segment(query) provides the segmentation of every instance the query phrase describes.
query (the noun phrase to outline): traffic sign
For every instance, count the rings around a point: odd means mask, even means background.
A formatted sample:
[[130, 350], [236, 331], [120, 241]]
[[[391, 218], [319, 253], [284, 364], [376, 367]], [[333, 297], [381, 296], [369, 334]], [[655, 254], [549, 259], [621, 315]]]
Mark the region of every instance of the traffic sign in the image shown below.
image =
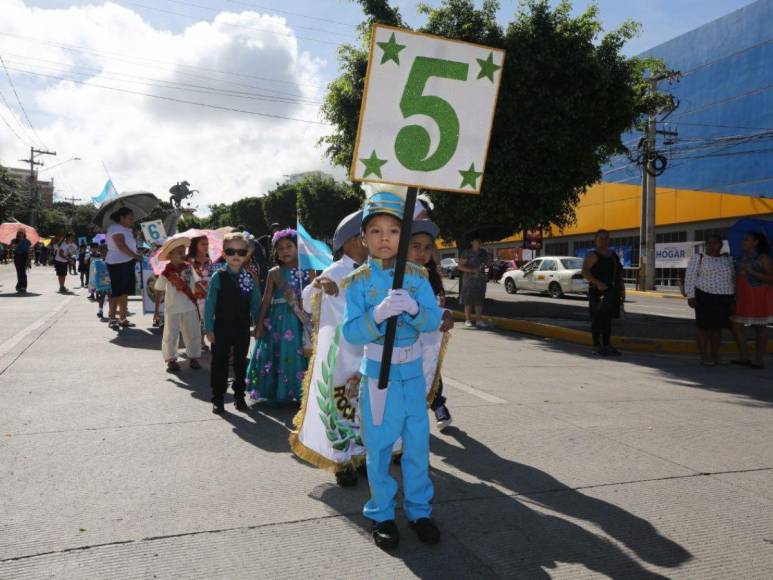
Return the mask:
[[356, 144], [350, 174], [352, 180], [388, 183], [426, 189], [480, 193], [505, 54], [503, 50], [376, 24], [372, 31], [371, 49]]

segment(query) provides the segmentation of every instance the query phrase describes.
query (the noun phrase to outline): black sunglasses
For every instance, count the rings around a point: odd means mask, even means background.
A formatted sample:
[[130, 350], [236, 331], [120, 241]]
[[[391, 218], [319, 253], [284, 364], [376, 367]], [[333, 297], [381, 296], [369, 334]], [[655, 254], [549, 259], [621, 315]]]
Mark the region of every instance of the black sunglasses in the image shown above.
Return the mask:
[[231, 257], [235, 255], [237, 255], [241, 257], [246, 257], [248, 253], [248, 250], [244, 249], [225, 248], [223, 253], [227, 256]]

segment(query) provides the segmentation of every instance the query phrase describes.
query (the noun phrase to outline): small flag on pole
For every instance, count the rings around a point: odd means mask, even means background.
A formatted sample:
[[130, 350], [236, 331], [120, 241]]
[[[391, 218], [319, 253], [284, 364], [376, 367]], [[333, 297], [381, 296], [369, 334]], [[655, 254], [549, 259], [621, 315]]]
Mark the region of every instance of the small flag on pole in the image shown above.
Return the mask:
[[299, 269], [304, 270], [323, 270], [333, 263], [333, 258], [332, 253], [328, 246], [323, 242], [313, 238], [299, 222], [297, 228], [298, 254]]
[[104, 186], [102, 192], [98, 196], [91, 198], [92, 202], [97, 205], [99, 205], [105, 201], [113, 198], [119, 195], [113, 184], [111, 179], [109, 179]]

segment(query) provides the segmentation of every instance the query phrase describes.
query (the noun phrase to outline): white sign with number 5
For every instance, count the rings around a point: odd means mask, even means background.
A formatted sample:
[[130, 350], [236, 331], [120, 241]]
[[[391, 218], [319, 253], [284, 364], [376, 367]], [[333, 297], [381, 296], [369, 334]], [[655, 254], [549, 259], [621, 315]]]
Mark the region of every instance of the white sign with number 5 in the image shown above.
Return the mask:
[[350, 174], [353, 180], [383, 182], [429, 189], [479, 193], [481, 186], [505, 54], [504, 50], [378, 25], [373, 28], [371, 49], [357, 140]]
[[162, 220], [156, 220], [152, 221], [141, 223], [142, 232], [146, 242], [154, 244], [162, 244], [166, 239], [166, 232]]

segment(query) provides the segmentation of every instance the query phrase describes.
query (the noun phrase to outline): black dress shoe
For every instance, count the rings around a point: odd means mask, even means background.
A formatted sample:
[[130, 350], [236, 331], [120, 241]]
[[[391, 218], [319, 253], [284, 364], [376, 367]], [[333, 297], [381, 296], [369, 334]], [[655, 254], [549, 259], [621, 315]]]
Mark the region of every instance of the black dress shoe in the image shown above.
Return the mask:
[[219, 415], [224, 413], [224, 404], [221, 402], [213, 402], [213, 404], [212, 413], [217, 414]]
[[386, 550], [395, 549], [399, 544], [399, 532], [394, 519], [381, 522], [374, 522], [372, 530], [372, 536], [376, 545], [381, 548]]
[[243, 397], [237, 397], [235, 400], [235, 406], [238, 411], [245, 411], [249, 410], [249, 407]]
[[335, 474], [337, 484], [341, 487], [352, 487], [356, 485], [358, 480], [357, 472], [351, 468], [346, 468], [339, 471]]
[[420, 541], [426, 544], [437, 544], [440, 539], [440, 531], [434, 522], [429, 518], [421, 518], [409, 523], [411, 528], [415, 531]]

